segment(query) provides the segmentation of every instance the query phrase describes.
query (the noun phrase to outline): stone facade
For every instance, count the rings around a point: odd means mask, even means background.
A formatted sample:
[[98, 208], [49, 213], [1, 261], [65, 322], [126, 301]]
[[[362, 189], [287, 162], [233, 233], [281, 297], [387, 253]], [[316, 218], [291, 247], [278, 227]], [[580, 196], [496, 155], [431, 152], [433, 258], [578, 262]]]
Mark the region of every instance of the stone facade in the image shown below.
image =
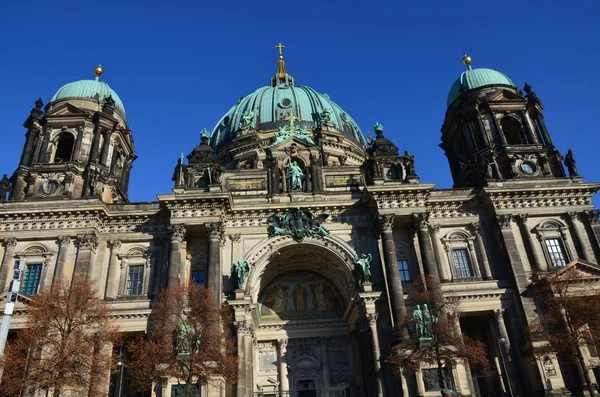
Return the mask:
[[[580, 389], [581, 383], [554, 354], [538, 355], [525, 340], [525, 328], [537, 316], [530, 300], [523, 294], [539, 271], [573, 262], [591, 274], [600, 260], [598, 212], [591, 201], [600, 184], [584, 182], [578, 174], [567, 177], [541, 117], [541, 104], [531, 91], [524, 98], [517, 89], [486, 87], [465, 94], [449, 108], [443, 128], [442, 147], [448, 153], [456, 188], [439, 190], [418, 180], [412, 157], [385, 138], [382, 125], [376, 125], [375, 136], [366, 147], [343, 133], [342, 128], [324, 117], [313, 124], [284, 119], [264, 130], [247, 118], [235, 137], [223, 145], [208, 141], [208, 133], [175, 172], [173, 194], [160, 195], [155, 203], [130, 203], [127, 199], [128, 174], [135, 156], [128, 123], [106, 105], [99, 111], [83, 99], [48, 104], [44, 113], [37, 105], [24, 125], [29, 129], [22, 158], [13, 176], [10, 200], [0, 203], [1, 285], [7, 291], [13, 260], [21, 257], [29, 266], [41, 265], [38, 288], [51, 285], [52, 279], [85, 272], [100, 286], [100, 297], [111, 305], [114, 317], [123, 333], [134, 334], [146, 331], [152, 296], [166, 287], [194, 281], [204, 283], [234, 308], [241, 377], [232, 389], [215, 384], [203, 385], [202, 395], [215, 396], [356, 396], [439, 396], [429, 368], [395, 377], [383, 363], [393, 340], [393, 327], [411, 308], [405, 303], [411, 282], [421, 275], [438, 275], [443, 293], [460, 299], [462, 314], [455, 328], [486, 343], [500, 376], [479, 378], [465, 365], [452, 365], [447, 369], [455, 389], [464, 395], [494, 396], [512, 391], [516, 395], [542, 395]], [[524, 141], [506, 141], [499, 112], [524, 124]], [[369, 282], [360, 282], [354, 258], [369, 254], [372, 259]], [[250, 270], [241, 290], [232, 272], [232, 262], [247, 261]], [[55, 162], [62, 134], [71, 134], [71, 155]], [[600, 362], [595, 349], [584, 349], [593, 380]], [[26, 305], [18, 302], [11, 329], [24, 327]], [[460, 127], [477, 137], [477, 145], [461, 145]], [[166, 397], [176, 394], [167, 383], [152, 393]], [[294, 186], [291, 163], [300, 166], [303, 175]], [[128, 282], [135, 274], [144, 281], [138, 287]], [[552, 246], [561, 253], [564, 263], [558, 261]], [[533, 173], [520, 165], [530, 161]], [[276, 81], [294, 81], [281, 75]]]

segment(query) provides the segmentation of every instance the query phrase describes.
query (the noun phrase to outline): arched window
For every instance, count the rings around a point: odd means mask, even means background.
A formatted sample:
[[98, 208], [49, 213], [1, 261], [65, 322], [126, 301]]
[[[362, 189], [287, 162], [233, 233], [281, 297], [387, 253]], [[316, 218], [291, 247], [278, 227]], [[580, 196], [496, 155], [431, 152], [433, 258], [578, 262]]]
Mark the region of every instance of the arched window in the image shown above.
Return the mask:
[[58, 139], [54, 156], [53, 161], [55, 163], [70, 162], [74, 145], [74, 136], [68, 133], [63, 133]]
[[509, 145], [514, 144], [521, 144], [525, 143], [523, 131], [521, 124], [515, 118], [511, 117], [503, 117], [500, 122], [504, 135], [506, 140]]

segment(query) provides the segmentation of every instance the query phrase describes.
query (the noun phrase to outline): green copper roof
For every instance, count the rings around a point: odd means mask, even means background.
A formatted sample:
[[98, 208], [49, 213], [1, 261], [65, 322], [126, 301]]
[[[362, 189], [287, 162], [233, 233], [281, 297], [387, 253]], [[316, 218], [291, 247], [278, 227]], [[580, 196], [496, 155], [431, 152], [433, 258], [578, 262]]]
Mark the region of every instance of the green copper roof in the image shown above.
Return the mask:
[[83, 98], [96, 100], [100, 103], [110, 95], [115, 102], [114, 108], [125, 118], [125, 108], [120, 98], [115, 91], [110, 88], [110, 86], [102, 81], [96, 80], [80, 80], [69, 83], [60, 88], [52, 98], [51, 101], [55, 101], [68, 98]]
[[447, 105], [449, 106], [461, 95], [469, 90], [490, 85], [507, 85], [515, 87], [515, 85], [509, 77], [502, 73], [491, 69], [481, 68], [467, 70], [462, 73], [460, 77], [453, 84], [448, 95]]
[[[309, 122], [314, 124], [317, 116], [325, 110], [329, 111], [331, 120], [343, 135], [361, 145], [365, 143], [364, 137], [355, 121], [325, 94], [322, 94], [307, 86], [282, 83], [275, 86], [258, 88], [254, 93], [242, 98], [222, 117], [213, 130], [210, 143], [215, 148], [231, 141], [241, 129], [242, 115], [248, 112], [254, 112], [257, 130], [266, 130], [275, 129], [287, 123], [286, 118], [292, 115], [298, 118], [298, 122]], [[308, 128], [312, 127], [309, 123]]]

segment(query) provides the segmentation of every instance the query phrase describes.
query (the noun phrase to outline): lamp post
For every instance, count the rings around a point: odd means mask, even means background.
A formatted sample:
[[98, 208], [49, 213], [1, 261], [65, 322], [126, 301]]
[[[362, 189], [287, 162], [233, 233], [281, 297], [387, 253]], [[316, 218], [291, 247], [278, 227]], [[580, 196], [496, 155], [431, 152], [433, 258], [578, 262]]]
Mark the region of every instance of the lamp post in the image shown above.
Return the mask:
[[119, 350], [119, 354], [117, 358], [117, 362], [116, 363], [119, 368], [119, 378], [117, 390], [117, 397], [122, 397], [123, 386], [124, 370], [125, 362], [124, 357], [124, 353], [123, 344], [121, 344]]

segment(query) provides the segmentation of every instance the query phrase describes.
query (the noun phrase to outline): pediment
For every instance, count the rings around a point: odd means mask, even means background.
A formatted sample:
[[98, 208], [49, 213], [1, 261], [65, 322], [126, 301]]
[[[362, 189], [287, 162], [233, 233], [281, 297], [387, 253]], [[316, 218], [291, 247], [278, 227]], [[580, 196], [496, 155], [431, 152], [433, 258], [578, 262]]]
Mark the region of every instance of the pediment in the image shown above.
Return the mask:
[[[19, 293], [18, 296], [17, 303], [21, 303], [26, 304], [30, 303], [32, 300], [29, 296], [22, 294], [24, 293]], [[6, 302], [7, 296], [9, 292], [10, 291], [6, 291], [2, 293], [0, 293], [0, 302]]]
[[298, 147], [303, 147], [308, 148], [317, 145], [312, 145], [305, 141], [298, 138], [294, 136], [290, 136], [274, 145], [271, 148], [272, 151], [276, 151], [278, 150], [283, 151], [290, 146], [295, 143]]
[[56, 107], [46, 113], [46, 117], [51, 116], [62, 116], [83, 115], [88, 115], [88, 111], [78, 108], [73, 105], [69, 103], [64, 103]]
[[526, 100], [522, 97], [509, 90], [501, 90], [488, 98], [489, 101], [494, 101], [492, 102], [507, 100], [518, 100], [524, 102]]
[[596, 278], [600, 279], [600, 266], [596, 264], [580, 259], [576, 259], [567, 265], [555, 275], [559, 277], [564, 275], [572, 271], [573, 276], [582, 279], [596, 279]]

